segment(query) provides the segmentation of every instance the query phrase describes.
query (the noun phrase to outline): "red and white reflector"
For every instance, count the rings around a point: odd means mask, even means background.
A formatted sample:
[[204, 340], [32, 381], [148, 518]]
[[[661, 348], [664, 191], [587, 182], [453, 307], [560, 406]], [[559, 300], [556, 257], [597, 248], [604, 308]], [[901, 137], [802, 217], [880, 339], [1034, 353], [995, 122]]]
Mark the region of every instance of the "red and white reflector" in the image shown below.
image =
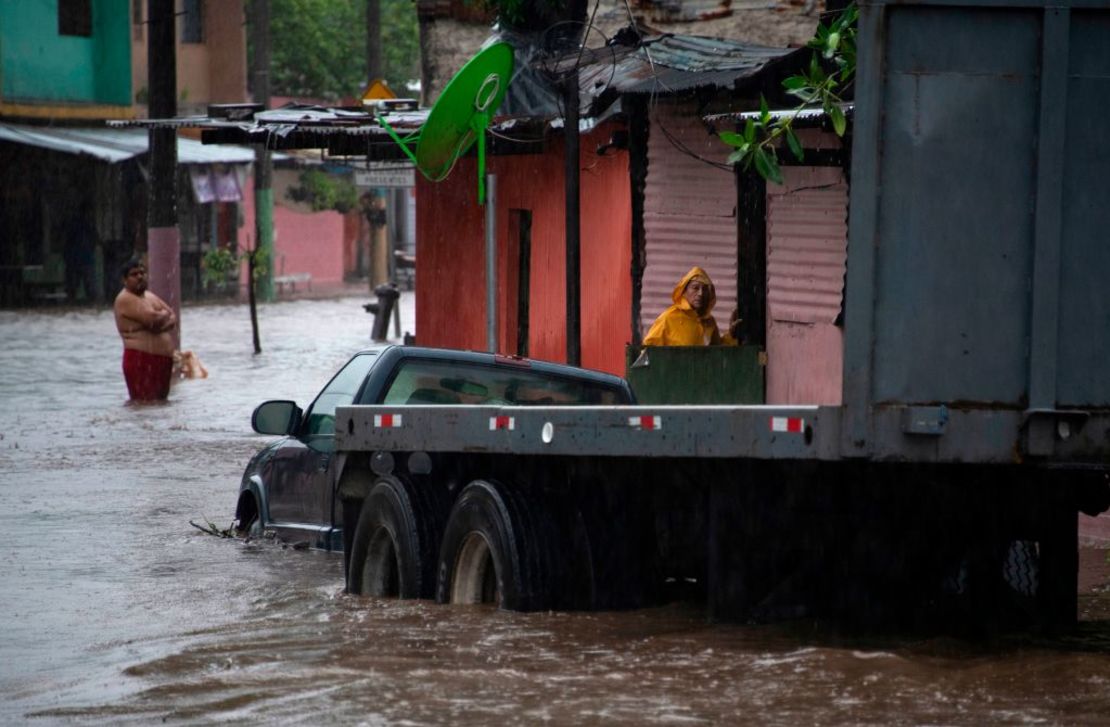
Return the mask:
[[628, 421], [630, 427], [645, 430], [654, 430], [661, 429], [662, 425], [662, 421], [660, 416], [654, 416], [646, 415], [640, 416], [630, 417]]
[[799, 417], [772, 417], [770, 421], [770, 429], [774, 432], [801, 433], [804, 431], [805, 425], [804, 419]]
[[379, 415], [374, 415], [374, 428], [398, 428], [402, 426], [402, 414], [381, 414]]
[[515, 417], [507, 416], [492, 416], [489, 421], [489, 427], [490, 431], [501, 430], [507, 430], [511, 431], [515, 429]]

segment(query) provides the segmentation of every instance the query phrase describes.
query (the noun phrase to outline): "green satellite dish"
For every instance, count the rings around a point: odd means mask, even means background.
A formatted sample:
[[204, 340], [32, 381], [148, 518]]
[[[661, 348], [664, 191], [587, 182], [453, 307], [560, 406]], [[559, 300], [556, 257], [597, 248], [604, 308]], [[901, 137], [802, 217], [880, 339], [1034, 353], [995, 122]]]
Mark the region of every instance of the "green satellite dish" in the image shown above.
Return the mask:
[[[427, 179], [436, 183], [447, 177], [459, 157], [466, 153], [474, 143], [478, 141], [478, 203], [485, 204], [485, 130], [494, 112], [503, 101], [513, 70], [513, 48], [506, 42], [496, 42], [483, 49], [468, 61], [449, 82], [433, 107], [418, 134], [401, 139], [379, 113], [377, 119]], [[415, 152], [408, 147], [415, 140]]]

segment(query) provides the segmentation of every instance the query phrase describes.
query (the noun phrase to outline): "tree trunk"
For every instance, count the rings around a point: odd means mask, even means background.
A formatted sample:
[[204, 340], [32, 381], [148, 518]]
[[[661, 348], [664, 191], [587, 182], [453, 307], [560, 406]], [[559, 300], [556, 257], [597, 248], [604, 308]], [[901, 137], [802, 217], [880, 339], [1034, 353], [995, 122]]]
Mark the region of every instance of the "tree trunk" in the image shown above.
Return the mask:
[[384, 72], [382, 58], [381, 25], [381, 11], [380, 0], [367, 0], [366, 11], [367, 51], [367, 86], [375, 81], [383, 78]]
[[255, 276], [255, 249], [251, 249], [248, 254], [248, 286], [249, 308], [252, 331], [253, 350], [256, 355], [261, 353], [260, 337], [259, 332], [257, 314]]

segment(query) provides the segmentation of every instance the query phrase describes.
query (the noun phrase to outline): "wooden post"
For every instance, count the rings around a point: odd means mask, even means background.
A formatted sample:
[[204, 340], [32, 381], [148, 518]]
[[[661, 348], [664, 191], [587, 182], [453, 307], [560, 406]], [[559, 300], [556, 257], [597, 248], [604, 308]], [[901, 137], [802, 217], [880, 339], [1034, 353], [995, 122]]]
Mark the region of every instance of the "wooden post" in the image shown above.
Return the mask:
[[581, 364], [580, 317], [580, 205], [579, 154], [579, 93], [577, 68], [567, 76], [564, 83], [565, 189], [566, 323], [566, 341], [567, 363], [576, 366]]

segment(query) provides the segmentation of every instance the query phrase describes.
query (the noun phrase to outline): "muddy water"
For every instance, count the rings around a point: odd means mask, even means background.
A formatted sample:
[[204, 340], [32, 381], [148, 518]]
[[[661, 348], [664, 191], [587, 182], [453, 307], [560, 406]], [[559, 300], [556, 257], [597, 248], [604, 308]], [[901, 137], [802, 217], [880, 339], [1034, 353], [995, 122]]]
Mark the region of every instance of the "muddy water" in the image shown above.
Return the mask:
[[[196, 350], [212, 374], [208, 380], [180, 382], [166, 405], [126, 406], [118, 341], [107, 311], [0, 313], [0, 723], [245, 722], [403, 724], [577, 723], [581, 724], [798, 723], [861, 724], [1105, 723], [1110, 712], [1110, 596], [1083, 596], [1084, 622], [1077, 637], [1047, 641], [1013, 637], [983, 645], [936, 638], [853, 639], [815, 632], [808, 625], [770, 627], [708, 625], [697, 606], [678, 605], [620, 614], [520, 614], [345, 596], [338, 556], [216, 538], [190, 527], [189, 520], [229, 525], [241, 468], [265, 439], [249, 433], [249, 412], [264, 397], [294, 398], [303, 405], [343, 360], [367, 342], [369, 320], [356, 299], [277, 303], [262, 307], [263, 355], [252, 356], [245, 307], [187, 307], [183, 315], [185, 346]], [[411, 301], [406, 297], [405, 328], [411, 330]]]

